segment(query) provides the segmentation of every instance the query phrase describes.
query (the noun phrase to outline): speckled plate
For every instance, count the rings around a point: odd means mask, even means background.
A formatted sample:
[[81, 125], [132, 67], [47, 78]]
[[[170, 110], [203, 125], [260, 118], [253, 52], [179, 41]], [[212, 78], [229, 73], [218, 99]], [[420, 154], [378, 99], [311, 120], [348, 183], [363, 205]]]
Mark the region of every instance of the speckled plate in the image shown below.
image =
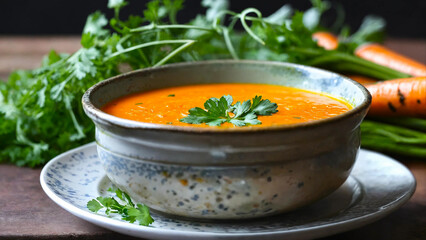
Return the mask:
[[87, 202], [100, 195], [108, 195], [107, 189], [112, 185], [105, 174], [100, 161], [97, 156], [96, 145], [91, 143], [64, 153], [51, 160], [42, 170], [40, 178], [42, 188], [53, 201], [66, 210], [78, 217], [105, 228], [128, 235], [150, 239], [245, 239], [309, 239], [327, 236], [359, 227], [377, 220], [395, 210], [408, 200], [414, 192], [416, 183], [414, 178], [410, 171], [401, 164], [385, 155], [365, 150], [361, 150], [351, 175], [347, 181], [337, 190], [327, 197], [305, 208], [292, 212], [272, 217], [241, 221], [196, 222], [152, 213], [155, 222], [149, 227], [140, 226], [120, 220], [119, 216], [107, 217], [103, 215], [90, 212], [86, 206]]

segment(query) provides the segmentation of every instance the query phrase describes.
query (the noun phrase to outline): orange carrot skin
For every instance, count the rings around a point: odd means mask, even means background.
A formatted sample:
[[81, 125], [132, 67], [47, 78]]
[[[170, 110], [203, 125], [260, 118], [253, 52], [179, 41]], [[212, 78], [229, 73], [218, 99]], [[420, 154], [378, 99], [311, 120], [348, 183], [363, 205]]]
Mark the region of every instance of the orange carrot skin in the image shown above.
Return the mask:
[[378, 80], [376, 79], [371, 78], [363, 76], [357, 75], [348, 75], [347, 77], [365, 86], [366, 85], [370, 84], [374, 84], [378, 82]]
[[333, 50], [337, 48], [338, 44], [338, 38], [334, 35], [328, 32], [317, 32], [312, 35], [312, 38], [317, 41], [317, 45], [327, 50]]
[[426, 118], [426, 77], [415, 77], [411, 78], [399, 79], [385, 81], [374, 84], [365, 85], [372, 95], [372, 103], [368, 114], [372, 116], [398, 116], [417, 117]]
[[382, 46], [378, 44], [365, 44], [358, 47], [355, 51], [355, 55], [366, 60], [373, 62], [380, 65], [385, 66], [398, 71], [409, 74], [415, 77], [422, 76], [426, 76], [426, 65], [408, 58]]

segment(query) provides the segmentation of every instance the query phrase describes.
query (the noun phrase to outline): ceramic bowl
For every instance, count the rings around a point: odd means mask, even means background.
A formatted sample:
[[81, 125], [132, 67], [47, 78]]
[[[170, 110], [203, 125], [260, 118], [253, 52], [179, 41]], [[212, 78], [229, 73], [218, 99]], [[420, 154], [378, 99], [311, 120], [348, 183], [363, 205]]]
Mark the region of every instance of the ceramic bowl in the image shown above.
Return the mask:
[[[107, 175], [113, 183], [137, 201], [145, 204], [154, 210], [168, 214], [201, 219], [245, 219], [276, 214], [302, 207], [329, 195], [345, 182], [350, 173], [360, 147], [360, 133], [359, 126], [370, 105], [371, 97], [366, 89], [358, 83], [337, 74], [301, 65], [273, 62], [245, 61], [208, 61], [190, 63], [174, 64], [131, 72], [100, 82], [89, 89], [82, 98], [85, 113], [95, 122], [97, 148]], [[103, 105], [119, 97], [138, 92], [168, 87], [194, 84], [233, 83], [262, 83], [289, 86], [328, 94], [348, 101], [355, 107], [345, 113], [331, 118], [303, 123], [260, 128], [243, 127], [231, 129], [201, 128], [154, 124], [127, 120], [110, 115], [100, 110]]]

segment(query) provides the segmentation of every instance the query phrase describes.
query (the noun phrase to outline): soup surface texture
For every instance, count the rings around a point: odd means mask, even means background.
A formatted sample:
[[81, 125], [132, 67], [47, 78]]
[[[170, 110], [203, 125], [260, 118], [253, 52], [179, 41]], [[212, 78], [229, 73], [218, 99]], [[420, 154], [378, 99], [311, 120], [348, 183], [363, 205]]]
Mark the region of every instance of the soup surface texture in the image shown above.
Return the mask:
[[[205, 124], [189, 124], [178, 121], [187, 116], [189, 109], [196, 107], [204, 108], [204, 103], [212, 97], [219, 98], [224, 95], [232, 95], [235, 104], [238, 101], [242, 102], [247, 100], [251, 100], [257, 95], [278, 105], [278, 112], [268, 116], [257, 116], [262, 124], [249, 126], [252, 127], [264, 127], [276, 125], [299, 123], [327, 118], [338, 115], [347, 111], [352, 108], [350, 104], [342, 100], [337, 99], [327, 95], [294, 88], [275, 85], [261, 84], [250, 84], [229, 83], [225, 84], [211, 84], [182, 86], [155, 90], [133, 94], [114, 100], [103, 107], [102, 110], [107, 113], [121, 118], [149, 123], [166, 124], [170, 124], [180, 126], [203, 127], [212, 127]], [[237, 127], [230, 123], [226, 123], [216, 128], [232, 128]]]

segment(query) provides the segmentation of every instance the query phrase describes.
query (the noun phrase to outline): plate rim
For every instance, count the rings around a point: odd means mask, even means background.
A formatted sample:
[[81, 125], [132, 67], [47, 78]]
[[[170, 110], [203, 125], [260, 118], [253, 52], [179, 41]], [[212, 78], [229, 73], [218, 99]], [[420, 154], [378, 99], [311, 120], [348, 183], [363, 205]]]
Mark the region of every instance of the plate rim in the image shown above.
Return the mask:
[[[342, 221], [330, 223], [298, 229], [282, 230], [273, 231], [226, 233], [214, 232], [193, 232], [185, 230], [178, 230], [155, 228], [148, 226], [141, 226], [106, 217], [106, 216], [84, 210], [68, 202], [57, 195], [46, 183], [46, 174], [48, 170], [54, 163], [75, 152], [82, 151], [87, 151], [91, 148], [96, 148], [96, 142], [91, 142], [64, 152], [50, 160], [43, 168], [40, 174], [40, 183], [43, 190], [50, 199], [62, 208], [72, 214], [82, 219], [98, 226], [130, 236], [140, 237], [139, 233], [143, 233], [145, 237], [156, 239], [163, 239], [160, 237], [168, 237], [173, 233], [175, 237], [191, 235], [190, 238], [204, 238], [204, 239], [221, 237], [232, 238], [268, 236], [269, 237], [278, 237], [284, 234], [288, 237], [303, 233], [307, 238], [316, 237], [324, 237], [358, 228], [378, 220], [386, 216], [397, 209], [408, 201], [414, 193], [416, 189], [416, 180], [411, 171], [404, 165], [398, 161], [384, 154], [369, 150], [359, 149], [370, 154], [375, 154], [387, 160], [395, 163], [406, 170], [412, 179], [410, 187], [406, 193], [396, 200], [387, 205], [385, 209]], [[350, 175], [361, 184], [357, 177]]]

